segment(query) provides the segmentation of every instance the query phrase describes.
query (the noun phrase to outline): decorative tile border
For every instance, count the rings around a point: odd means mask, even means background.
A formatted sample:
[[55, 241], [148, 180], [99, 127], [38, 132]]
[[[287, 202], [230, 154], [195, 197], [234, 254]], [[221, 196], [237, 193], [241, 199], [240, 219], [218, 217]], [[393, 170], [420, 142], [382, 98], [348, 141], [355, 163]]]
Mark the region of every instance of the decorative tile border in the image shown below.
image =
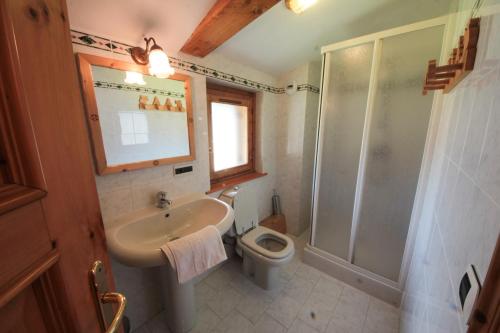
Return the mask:
[[310, 84], [299, 84], [297, 87], [297, 91], [304, 91], [304, 90], [319, 94], [319, 87], [316, 87]]
[[172, 97], [183, 98], [185, 97], [183, 93], [159, 89], [145, 87], [127, 84], [120, 84], [112, 82], [100, 81], [94, 81], [94, 87], [103, 88], [131, 91], [159, 95]]
[[[172, 67], [224, 81], [233, 83], [247, 87], [276, 94], [285, 94], [285, 89], [280, 87], [274, 87], [269, 85], [217, 70], [201, 65], [187, 61], [174, 57], [169, 57]], [[107, 51], [113, 53], [124, 55], [130, 54], [130, 49], [134, 46], [104, 38], [72, 29], [71, 32], [72, 43], [75, 44]], [[319, 88], [308, 84], [300, 84], [298, 87], [298, 91], [309, 91], [315, 93], [319, 93]]]

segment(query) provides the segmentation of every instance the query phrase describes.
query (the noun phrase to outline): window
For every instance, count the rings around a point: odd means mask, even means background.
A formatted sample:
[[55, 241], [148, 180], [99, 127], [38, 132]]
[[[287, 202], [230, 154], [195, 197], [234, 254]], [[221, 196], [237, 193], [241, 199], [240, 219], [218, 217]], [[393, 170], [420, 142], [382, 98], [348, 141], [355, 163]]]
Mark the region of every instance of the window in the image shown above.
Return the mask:
[[221, 86], [208, 85], [207, 92], [208, 106], [209, 140], [210, 170], [211, 182], [212, 184], [222, 183], [228, 180], [255, 172], [254, 165], [253, 145], [254, 143], [254, 114], [255, 94], [248, 92]]

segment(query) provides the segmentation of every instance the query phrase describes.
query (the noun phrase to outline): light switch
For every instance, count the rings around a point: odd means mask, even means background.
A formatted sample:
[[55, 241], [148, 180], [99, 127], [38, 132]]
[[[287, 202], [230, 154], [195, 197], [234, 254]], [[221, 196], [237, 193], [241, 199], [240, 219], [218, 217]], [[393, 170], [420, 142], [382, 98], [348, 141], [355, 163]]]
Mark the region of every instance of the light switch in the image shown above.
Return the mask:
[[475, 301], [480, 291], [481, 286], [474, 267], [470, 265], [461, 280], [458, 290], [460, 300], [461, 304], [462, 316], [462, 321], [465, 327], [468, 325], [468, 320], [471, 314], [472, 309]]

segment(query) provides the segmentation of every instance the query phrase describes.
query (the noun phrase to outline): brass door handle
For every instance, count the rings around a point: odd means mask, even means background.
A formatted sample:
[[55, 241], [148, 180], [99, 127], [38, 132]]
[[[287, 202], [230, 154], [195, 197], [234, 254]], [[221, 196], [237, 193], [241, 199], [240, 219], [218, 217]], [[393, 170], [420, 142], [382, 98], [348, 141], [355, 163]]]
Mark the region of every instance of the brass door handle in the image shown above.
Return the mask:
[[[121, 321], [123, 317], [127, 302], [125, 296], [120, 293], [108, 291], [107, 279], [104, 266], [101, 261], [95, 261], [90, 270], [90, 280], [99, 317], [102, 331], [106, 333], [114, 333], [118, 331]], [[115, 314], [114, 312], [114, 304], [119, 305]]]
[[108, 333], [116, 333], [123, 317], [127, 302], [126, 297], [120, 293], [114, 292], [106, 292], [101, 297], [101, 303], [105, 304], [109, 303], [118, 304], [118, 309], [111, 323], [108, 327], [105, 332]]

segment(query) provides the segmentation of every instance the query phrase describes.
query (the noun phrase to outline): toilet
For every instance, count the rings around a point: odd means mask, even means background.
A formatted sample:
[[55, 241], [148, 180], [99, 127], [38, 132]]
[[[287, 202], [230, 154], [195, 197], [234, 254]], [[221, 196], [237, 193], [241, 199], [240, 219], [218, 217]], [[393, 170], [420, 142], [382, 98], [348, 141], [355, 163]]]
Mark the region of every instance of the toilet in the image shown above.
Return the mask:
[[237, 187], [224, 191], [219, 198], [233, 207], [235, 219], [233, 226], [227, 235], [236, 238], [235, 251], [239, 256], [243, 258], [243, 273], [262, 288], [268, 290], [276, 288], [279, 284], [280, 279], [279, 274], [280, 267], [286, 264], [293, 258], [294, 252], [294, 244], [292, 239], [285, 235], [265, 227], [258, 225], [258, 217], [256, 200], [255, 195], [245, 187]]

